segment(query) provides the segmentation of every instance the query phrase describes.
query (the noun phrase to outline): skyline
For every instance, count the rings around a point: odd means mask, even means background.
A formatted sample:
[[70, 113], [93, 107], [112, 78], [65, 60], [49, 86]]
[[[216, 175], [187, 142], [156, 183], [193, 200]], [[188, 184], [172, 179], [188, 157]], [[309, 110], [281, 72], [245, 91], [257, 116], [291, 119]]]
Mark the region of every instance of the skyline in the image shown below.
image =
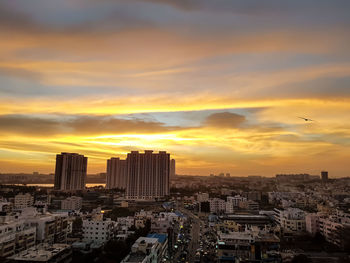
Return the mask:
[[[88, 173], [105, 172], [107, 159], [111, 157], [125, 158], [127, 152], [149, 150], [170, 152], [177, 163], [177, 174], [208, 175], [212, 173], [228, 172], [233, 176], [259, 175], [270, 176], [280, 173], [303, 173], [318, 174], [323, 170], [329, 171], [331, 177], [349, 177], [350, 139], [350, 54], [348, 50], [350, 21], [348, 1], [263, 1], [237, 1], [183, 0], [179, 1], [141, 0], [120, 1], [70, 0], [61, 1], [47, 0], [22, 1], [15, 0], [0, 2], [0, 144], [0, 172], [54, 172], [56, 154], [62, 152], [76, 152], [89, 157]], [[315, 122], [305, 122], [297, 116], [311, 118]]]

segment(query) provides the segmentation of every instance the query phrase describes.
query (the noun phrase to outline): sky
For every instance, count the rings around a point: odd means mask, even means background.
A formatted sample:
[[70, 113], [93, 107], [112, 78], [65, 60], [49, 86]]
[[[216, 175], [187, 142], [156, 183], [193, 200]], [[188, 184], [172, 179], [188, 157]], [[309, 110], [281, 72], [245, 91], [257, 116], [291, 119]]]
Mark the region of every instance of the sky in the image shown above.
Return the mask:
[[[224, 172], [236, 176], [256, 175], [273, 176], [278, 173], [301, 173], [320, 174], [321, 169], [329, 171], [330, 177], [350, 176], [350, 1], [346, 0], [234, 0], [30, 0], [0, 0], [0, 173], [13, 172], [54, 172], [56, 154], [62, 152], [76, 152], [88, 156], [88, 173], [105, 172], [107, 158], [124, 157], [132, 150], [166, 150], [177, 160], [177, 174], [207, 175]], [[306, 122], [299, 117], [311, 118], [313, 122]]]

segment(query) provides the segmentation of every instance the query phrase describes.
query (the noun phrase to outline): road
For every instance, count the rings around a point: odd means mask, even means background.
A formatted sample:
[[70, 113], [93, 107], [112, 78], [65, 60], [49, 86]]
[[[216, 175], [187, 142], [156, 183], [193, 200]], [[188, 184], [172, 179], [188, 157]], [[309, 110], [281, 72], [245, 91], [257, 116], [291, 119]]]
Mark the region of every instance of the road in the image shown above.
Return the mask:
[[188, 210], [184, 209], [184, 208], [179, 206], [178, 209], [184, 214], [188, 216], [188, 218], [192, 219], [191, 238], [191, 240], [188, 247], [189, 252], [189, 256], [187, 260], [189, 262], [195, 262], [195, 258], [196, 252], [199, 247], [200, 235], [200, 227], [202, 223], [198, 216], [197, 216]]

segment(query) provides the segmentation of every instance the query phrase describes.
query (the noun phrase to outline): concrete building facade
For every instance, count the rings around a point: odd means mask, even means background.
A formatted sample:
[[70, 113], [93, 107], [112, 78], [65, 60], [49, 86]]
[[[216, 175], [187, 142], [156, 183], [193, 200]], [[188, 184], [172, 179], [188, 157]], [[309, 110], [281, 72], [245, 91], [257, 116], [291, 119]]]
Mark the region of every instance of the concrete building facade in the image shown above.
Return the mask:
[[140, 153], [137, 151], [133, 151], [127, 155], [127, 177], [126, 196], [128, 199], [141, 200], [152, 200], [165, 197], [169, 194], [170, 158], [170, 155], [164, 151], [160, 151], [159, 153], [152, 153], [154, 151], [148, 150], [144, 153]]
[[54, 189], [57, 190], [69, 191], [72, 190], [81, 190], [85, 189], [86, 178], [87, 168], [87, 157], [84, 157], [84, 155], [80, 155], [76, 153], [60, 153], [62, 154], [57, 154], [56, 159], [55, 177], [54, 184]]
[[126, 160], [122, 160], [119, 158], [112, 158], [108, 160], [107, 161], [107, 168], [106, 183], [106, 187], [107, 189], [111, 189], [115, 188], [124, 189], [126, 188], [127, 178], [127, 164]]

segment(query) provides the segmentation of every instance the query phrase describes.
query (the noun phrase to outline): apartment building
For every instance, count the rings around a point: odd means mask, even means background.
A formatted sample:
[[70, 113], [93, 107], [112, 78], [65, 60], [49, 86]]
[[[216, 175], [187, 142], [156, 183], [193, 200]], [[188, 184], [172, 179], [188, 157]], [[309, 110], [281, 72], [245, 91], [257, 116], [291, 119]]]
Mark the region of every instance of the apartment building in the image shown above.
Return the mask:
[[35, 245], [36, 241], [36, 228], [27, 223], [24, 219], [19, 219], [14, 216], [1, 216], [0, 219], [1, 220], [0, 225], [0, 257], [7, 257], [24, 250]]
[[61, 209], [66, 210], [80, 210], [82, 207], [82, 199], [81, 197], [73, 196], [72, 197], [68, 197], [67, 199], [61, 201]]
[[137, 262], [144, 263], [144, 262], [151, 263], [157, 263], [161, 261], [162, 257], [163, 246], [158, 240], [158, 238], [154, 237], [153, 238], [149, 237], [139, 237], [133, 245], [131, 249], [131, 253], [122, 260], [121, 263], [139, 263]]
[[34, 198], [31, 194], [27, 193], [23, 194], [17, 194], [14, 199], [14, 206], [16, 209], [20, 209], [32, 206], [34, 202]]
[[103, 215], [100, 217], [91, 217], [93, 218], [83, 220], [83, 242], [93, 242], [99, 244], [103, 244], [110, 240], [112, 238], [113, 238], [116, 231], [116, 222], [111, 220], [110, 218], [103, 219]]
[[275, 208], [274, 211], [274, 218], [276, 223], [280, 226], [283, 231], [284, 234], [297, 234], [305, 232], [306, 230], [305, 212], [303, 210], [296, 208], [280, 209]]
[[225, 200], [217, 198], [212, 198], [210, 199], [209, 200], [210, 208], [210, 212], [213, 213], [218, 213], [225, 212], [226, 208], [226, 204]]

